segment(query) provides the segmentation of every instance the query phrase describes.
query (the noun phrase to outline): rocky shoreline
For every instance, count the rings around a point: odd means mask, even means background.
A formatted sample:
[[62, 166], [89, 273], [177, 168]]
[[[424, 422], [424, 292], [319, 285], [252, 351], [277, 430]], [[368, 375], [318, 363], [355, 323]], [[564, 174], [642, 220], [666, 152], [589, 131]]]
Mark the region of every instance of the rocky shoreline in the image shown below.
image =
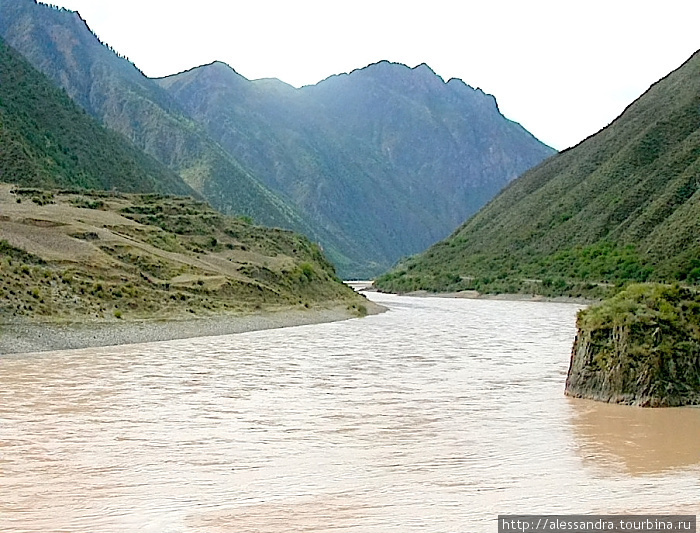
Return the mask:
[[[74, 349], [163, 341], [196, 337], [226, 335], [254, 331], [346, 320], [359, 317], [357, 311], [340, 304], [335, 306], [306, 309], [291, 308], [274, 311], [265, 311], [244, 315], [224, 315], [176, 320], [155, 320], [64, 323], [30, 323], [0, 325], [0, 355]], [[376, 314], [386, 311], [384, 307], [370, 302], [366, 302], [367, 314]]]

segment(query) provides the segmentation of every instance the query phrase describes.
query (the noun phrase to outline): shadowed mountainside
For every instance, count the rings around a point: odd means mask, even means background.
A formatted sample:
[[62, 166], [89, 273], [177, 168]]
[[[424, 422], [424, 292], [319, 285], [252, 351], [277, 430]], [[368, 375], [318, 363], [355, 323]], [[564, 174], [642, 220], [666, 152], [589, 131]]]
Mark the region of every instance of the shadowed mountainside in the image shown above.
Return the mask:
[[449, 233], [468, 216], [474, 213], [512, 179], [554, 153], [520, 126], [500, 115], [495, 99], [455, 78], [446, 83], [426, 65], [412, 68], [384, 61], [346, 74], [333, 76], [317, 84], [297, 89], [273, 79], [249, 81], [220, 61], [159, 80], [162, 87], [227, 150], [273, 189], [282, 192], [322, 227], [328, 228], [350, 251], [352, 258], [364, 254], [375, 267], [365, 274], [375, 274], [406, 254], [418, 252]]

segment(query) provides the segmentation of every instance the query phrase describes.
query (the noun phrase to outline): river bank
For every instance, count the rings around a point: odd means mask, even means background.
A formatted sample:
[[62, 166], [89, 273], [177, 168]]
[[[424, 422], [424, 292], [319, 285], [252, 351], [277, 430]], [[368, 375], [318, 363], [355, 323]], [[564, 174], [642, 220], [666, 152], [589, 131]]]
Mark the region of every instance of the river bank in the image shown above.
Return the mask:
[[[215, 336], [345, 320], [358, 317], [358, 311], [343, 304], [306, 309], [289, 308], [272, 311], [264, 311], [243, 315], [223, 315], [173, 320], [98, 321], [69, 323], [33, 322], [0, 325], [0, 355], [72, 349], [152, 342], [207, 336]], [[377, 314], [387, 311], [385, 307], [367, 301], [365, 305], [368, 315]]]
[[[559, 296], [545, 296], [534, 294], [512, 293], [503, 293], [497, 294], [483, 293], [473, 290], [469, 290], [454, 292], [432, 292], [424, 290], [418, 290], [405, 293], [398, 293], [402, 296], [417, 297], [421, 297], [469, 299], [511, 301], [526, 301], [560, 303], [571, 303], [583, 305], [591, 305], [601, 300], [581, 297]], [[357, 281], [350, 283], [354, 289], [364, 293], [377, 292], [384, 292], [372, 286], [372, 282]]]

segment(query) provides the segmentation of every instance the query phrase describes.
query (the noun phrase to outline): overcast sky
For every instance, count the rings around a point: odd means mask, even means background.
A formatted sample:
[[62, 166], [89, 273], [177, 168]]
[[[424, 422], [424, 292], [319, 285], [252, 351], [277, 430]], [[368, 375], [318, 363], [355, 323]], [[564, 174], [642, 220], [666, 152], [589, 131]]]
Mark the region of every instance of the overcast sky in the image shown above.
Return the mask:
[[224, 61], [247, 78], [275, 77], [297, 87], [315, 83], [331, 75], [350, 71], [383, 59], [414, 66], [424, 62], [446, 80], [455, 77], [496, 96], [502, 114], [521, 124], [544, 142], [560, 150], [573, 145], [607, 125], [653, 83], [680, 65], [700, 47], [700, 0], [586, 0], [489, 0], [463, 1], [427, 0], [423, 2], [386, 0], [198, 0], [194, 1], [152, 0], [52, 0], [53, 4], [79, 11], [95, 33], [151, 77], [164, 76], [216, 60]]

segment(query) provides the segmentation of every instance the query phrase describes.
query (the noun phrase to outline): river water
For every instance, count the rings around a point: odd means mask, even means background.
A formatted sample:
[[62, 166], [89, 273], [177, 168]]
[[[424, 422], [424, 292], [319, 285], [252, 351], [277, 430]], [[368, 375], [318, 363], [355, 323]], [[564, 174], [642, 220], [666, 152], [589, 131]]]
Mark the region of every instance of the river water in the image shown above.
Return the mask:
[[578, 306], [568, 304], [401, 297], [375, 294], [371, 297], [391, 308], [386, 314], [343, 322], [215, 337], [96, 349], [0, 357], [0, 532], [290, 533], [495, 532], [498, 513], [697, 513], [700, 508], [700, 408], [648, 410], [565, 398], [563, 391]]

